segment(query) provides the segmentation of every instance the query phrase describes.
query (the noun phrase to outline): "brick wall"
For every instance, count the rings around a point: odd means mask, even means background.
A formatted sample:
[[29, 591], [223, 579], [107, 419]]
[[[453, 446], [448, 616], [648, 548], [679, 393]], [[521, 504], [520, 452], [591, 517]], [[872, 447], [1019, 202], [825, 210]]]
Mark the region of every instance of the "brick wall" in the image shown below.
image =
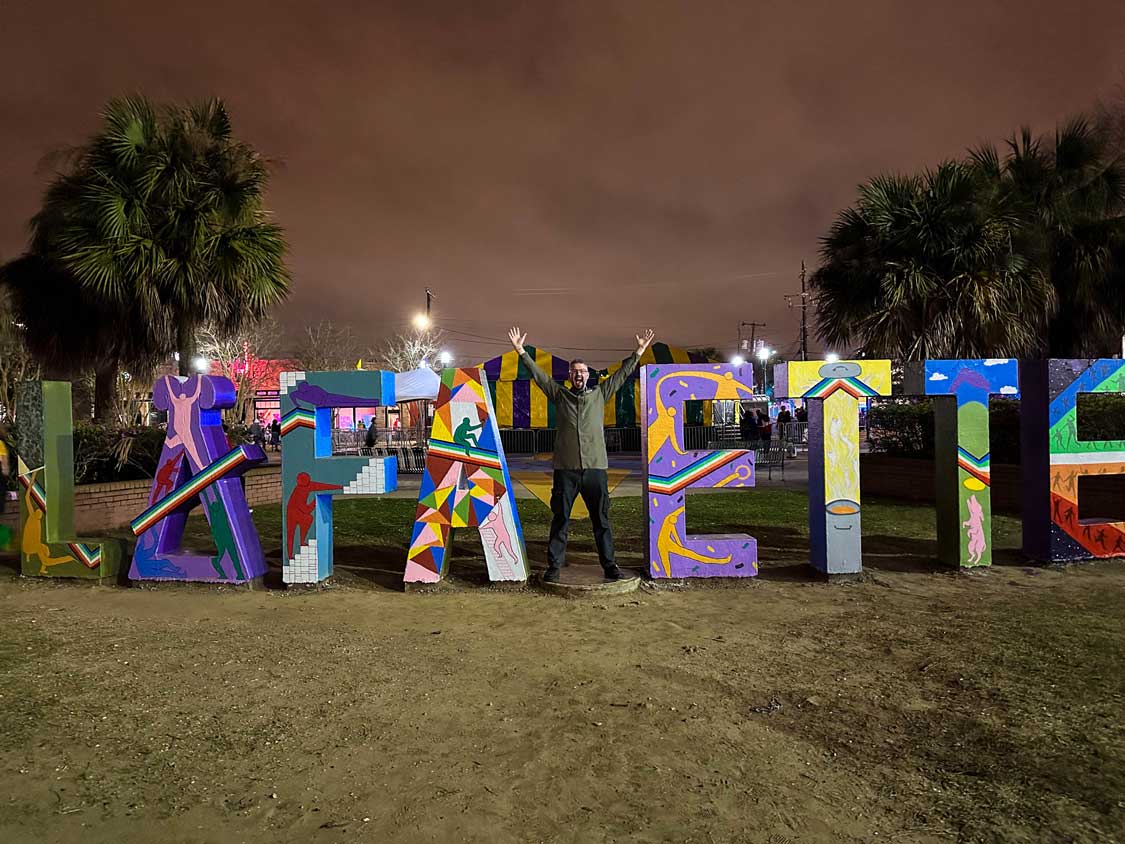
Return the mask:
[[[146, 509], [152, 480], [83, 485], [75, 488], [75, 520], [77, 533], [96, 532], [99, 528], [126, 526], [134, 518]], [[246, 473], [246, 492], [250, 506], [279, 503], [281, 499], [280, 466], [268, 466]]]

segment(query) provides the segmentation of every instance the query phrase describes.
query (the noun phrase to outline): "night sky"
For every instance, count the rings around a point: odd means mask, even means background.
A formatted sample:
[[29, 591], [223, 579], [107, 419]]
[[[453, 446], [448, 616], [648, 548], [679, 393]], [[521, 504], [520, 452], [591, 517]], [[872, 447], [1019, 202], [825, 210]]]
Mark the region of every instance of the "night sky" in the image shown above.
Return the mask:
[[97, 127], [99, 110], [109, 97], [137, 91], [159, 100], [217, 95], [227, 100], [238, 134], [281, 163], [270, 190], [269, 205], [290, 236], [294, 293], [279, 315], [291, 330], [322, 317], [351, 324], [368, 342], [404, 329], [429, 285], [436, 292], [435, 314], [460, 362], [478, 362], [503, 350], [506, 327], [518, 322], [536, 345], [599, 363], [623, 356], [642, 326], [673, 345], [734, 347], [739, 320], [766, 322], [765, 337], [786, 351], [795, 345], [798, 322], [781, 297], [796, 290], [801, 259], [815, 267], [819, 238], [862, 181], [883, 170], [915, 170], [1028, 124], [1040, 130], [1111, 95], [1125, 82], [1125, 1], [1059, 2], [1036, 0], [741, 2], [508, 2], [201, 0], [186, 3], [0, 0], [0, 258], [19, 255], [48, 175], [40, 163], [48, 151], [81, 141]]

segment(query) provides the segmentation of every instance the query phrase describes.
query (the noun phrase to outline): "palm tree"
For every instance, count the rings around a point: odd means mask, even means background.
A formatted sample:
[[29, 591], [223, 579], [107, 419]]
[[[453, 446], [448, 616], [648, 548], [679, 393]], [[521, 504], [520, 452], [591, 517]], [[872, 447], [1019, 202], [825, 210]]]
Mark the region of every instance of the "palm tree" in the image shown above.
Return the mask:
[[269, 221], [261, 199], [268, 175], [265, 161], [250, 146], [234, 139], [225, 106], [218, 100], [158, 110], [142, 97], [111, 100], [105, 111], [103, 128], [78, 154], [69, 170], [59, 175], [47, 190], [42, 210], [32, 221], [31, 254], [56, 262], [88, 293], [116, 313], [117, 330], [143, 335], [153, 353], [179, 353], [180, 374], [188, 374], [194, 352], [194, 330], [207, 322], [229, 332], [261, 317], [288, 294], [289, 276], [284, 261], [286, 246], [282, 231]]
[[818, 335], [831, 346], [873, 356], [912, 360], [948, 357], [1016, 356], [1035, 353], [1055, 304], [1055, 294], [1043, 272], [1023, 255], [1024, 224], [1005, 199], [974, 167], [957, 162], [947, 162], [919, 176], [881, 176], [860, 187], [858, 204], [843, 211], [822, 243], [822, 266], [810, 277], [818, 312]]
[[1052, 357], [1091, 357], [1115, 354], [1125, 327], [1125, 163], [1112, 131], [1114, 127], [1104, 120], [1099, 126], [1080, 119], [1069, 122], [1055, 132], [1053, 139], [1033, 137], [1027, 128], [1007, 141], [1005, 155], [988, 145], [972, 152], [972, 163], [1009, 206], [1017, 209], [1032, 236], [1025, 239], [1029, 257], [1039, 266], [1055, 288], [1059, 305], [1046, 334], [1047, 350]]

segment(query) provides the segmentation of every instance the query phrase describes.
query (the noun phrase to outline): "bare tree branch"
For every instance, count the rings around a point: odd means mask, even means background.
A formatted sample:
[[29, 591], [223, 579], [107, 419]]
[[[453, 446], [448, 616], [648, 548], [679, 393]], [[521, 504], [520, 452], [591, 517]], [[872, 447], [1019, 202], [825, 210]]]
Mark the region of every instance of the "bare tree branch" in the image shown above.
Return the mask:
[[304, 371], [334, 371], [354, 369], [359, 361], [364, 357], [364, 347], [349, 326], [339, 326], [328, 320], [323, 320], [315, 325], [307, 325], [297, 343], [295, 358]]
[[398, 334], [386, 340], [377, 352], [376, 356], [381, 368], [395, 372], [405, 372], [427, 367], [439, 372], [443, 367], [440, 357], [445, 340], [443, 331], [432, 329]]
[[276, 355], [279, 346], [280, 326], [271, 315], [260, 321], [246, 326], [235, 332], [226, 332], [212, 324], [199, 329], [196, 334], [196, 346], [201, 355], [218, 367], [223, 375], [231, 380], [237, 390], [235, 404], [231, 411], [231, 418], [240, 422], [246, 422], [249, 408], [256, 393], [274, 383], [275, 374], [269, 360]]

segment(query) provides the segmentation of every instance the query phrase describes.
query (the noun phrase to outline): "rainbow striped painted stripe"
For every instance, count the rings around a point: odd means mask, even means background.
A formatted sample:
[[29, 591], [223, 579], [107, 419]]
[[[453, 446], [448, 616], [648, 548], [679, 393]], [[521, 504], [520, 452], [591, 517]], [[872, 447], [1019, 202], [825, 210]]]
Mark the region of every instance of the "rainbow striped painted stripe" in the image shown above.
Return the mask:
[[282, 418], [280, 425], [280, 430], [282, 437], [297, 428], [302, 427], [315, 430], [316, 426], [316, 420], [315, 411], [298, 408], [291, 411]]
[[879, 396], [878, 392], [870, 387], [858, 378], [853, 377], [834, 379], [824, 379], [812, 387], [804, 394], [804, 398], [812, 398], [825, 399], [839, 391], [844, 391], [856, 399], [875, 397]]
[[667, 495], [673, 494], [689, 486], [713, 471], [738, 459], [748, 454], [753, 454], [750, 450], [739, 449], [733, 450], [716, 451], [698, 462], [688, 466], [671, 476], [664, 477], [648, 475], [648, 487], [650, 492]]
[[219, 460], [209, 465], [204, 471], [192, 478], [182, 486], [162, 498], [130, 523], [133, 534], [138, 535], [169, 514], [208, 486], [227, 475], [242, 464], [254, 460], [247, 446], [240, 445]]
[[986, 453], [981, 457], [976, 457], [962, 447], [958, 447], [958, 467], [987, 486], [990, 485], [990, 453]]
[[[101, 562], [102, 553], [100, 544], [91, 546], [80, 542], [65, 542], [66, 546], [81, 563], [90, 569], [97, 568]], [[19, 480], [26, 489], [30, 489], [33, 500], [42, 511], [46, 514], [46, 504], [45, 491], [38, 482], [31, 483], [29, 476], [20, 476]]]
[[430, 440], [427, 453], [451, 460], [456, 460], [497, 469], [501, 468], [501, 463], [498, 453], [460, 445], [449, 442]]

